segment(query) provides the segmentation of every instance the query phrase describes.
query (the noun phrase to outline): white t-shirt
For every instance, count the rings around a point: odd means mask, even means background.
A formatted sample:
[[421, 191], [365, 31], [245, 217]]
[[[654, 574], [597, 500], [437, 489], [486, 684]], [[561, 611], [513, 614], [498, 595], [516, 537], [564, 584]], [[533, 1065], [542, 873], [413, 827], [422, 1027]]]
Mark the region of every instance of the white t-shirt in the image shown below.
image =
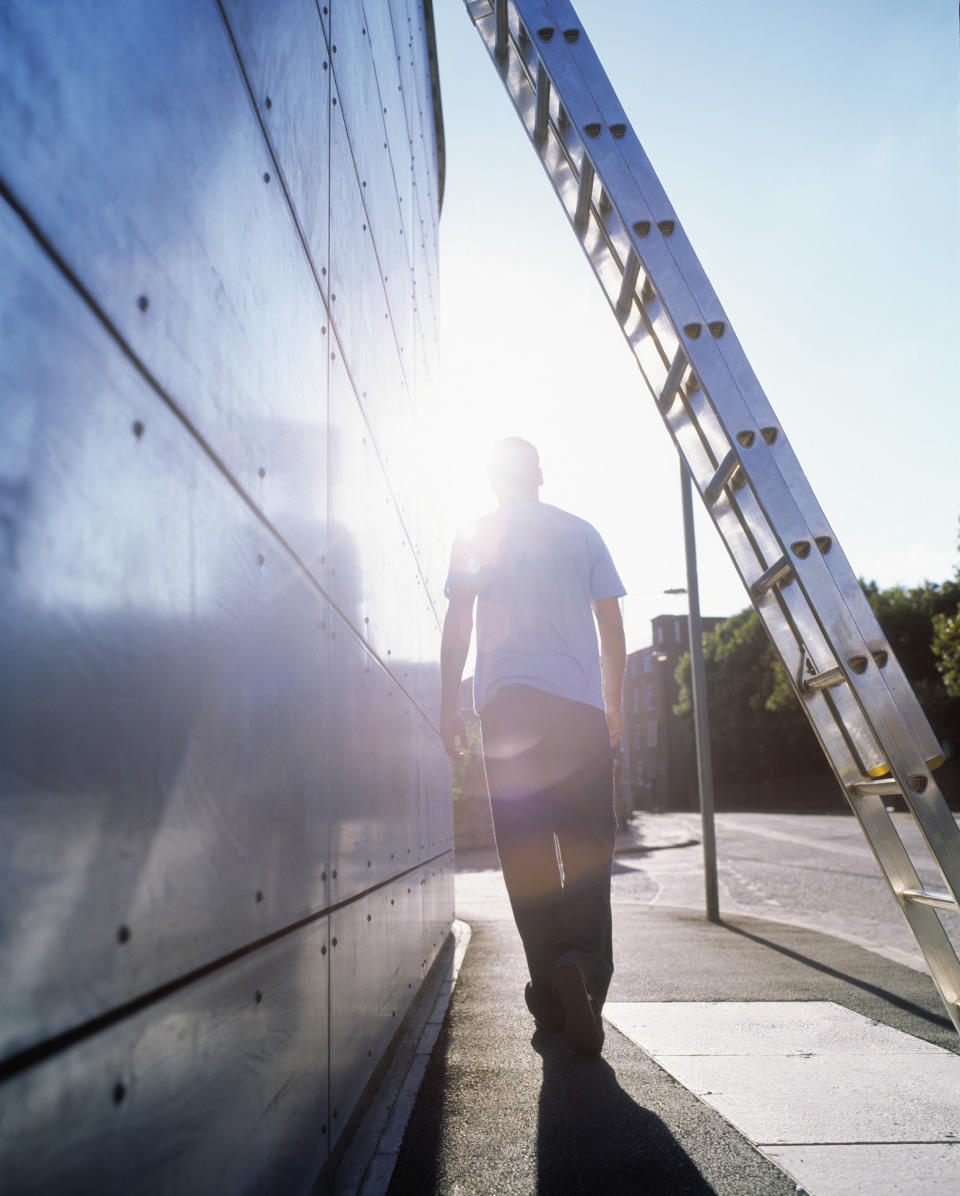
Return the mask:
[[608, 550], [597, 530], [585, 520], [547, 504], [534, 501], [505, 505], [462, 530], [453, 547], [445, 591], [449, 598], [452, 586], [465, 586], [477, 593], [477, 659], [474, 680], [474, 707], [479, 713], [497, 690], [511, 684], [522, 684], [603, 709], [600, 660], [592, 603], [602, 599], [626, 594]]

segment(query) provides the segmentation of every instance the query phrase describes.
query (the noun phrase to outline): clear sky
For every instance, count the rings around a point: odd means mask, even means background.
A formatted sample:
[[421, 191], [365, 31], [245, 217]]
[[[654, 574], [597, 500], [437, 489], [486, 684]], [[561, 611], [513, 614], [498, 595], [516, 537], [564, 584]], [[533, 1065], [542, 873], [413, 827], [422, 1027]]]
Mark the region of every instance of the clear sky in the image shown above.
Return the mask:
[[[670, 0], [580, 0], [577, 11], [855, 571], [884, 585], [946, 579], [954, 574], [960, 511], [960, 222], [958, 218], [958, 36], [956, 0], [724, 0]], [[677, 457], [647, 389], [461, 0], [436, 0], [436, 18], [447, 153], [446, 192], [440, 226], [442, 375], [436, 439], [446, 454], [450, 528], [492, 505], [481, 470], [486, 447], [502, 435], [521, 434], [539, 446], [545, 478], [542, 498], [589, 518], [605, 536], [630, 594], [625, 607], [629, 650], [649, 643], [649, 619], [660, 612], [683, 612], [686, 601], [661, 592], [685, 584]], [[698, 520], [702, 607], [706, 615], [730, 615], [749, 603], [707, 516]]]

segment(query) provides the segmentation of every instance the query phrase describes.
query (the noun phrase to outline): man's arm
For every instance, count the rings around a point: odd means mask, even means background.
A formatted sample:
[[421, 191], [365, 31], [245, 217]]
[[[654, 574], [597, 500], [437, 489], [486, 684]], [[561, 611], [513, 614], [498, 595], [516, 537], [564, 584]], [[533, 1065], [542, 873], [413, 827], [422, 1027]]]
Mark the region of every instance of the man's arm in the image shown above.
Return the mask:
[[626, 662], [625, 639], [622, 617], [618, 598], [612, 597], [598, 600], [593, 607], [599, 630], [604, 708], [612, 747], [619, 746], [622, 736], [622, 691]]
[[449, 603], [443, 626], [441, 645], [441, 708], [440, 712], [441, 734], [445, 750], [454, 759], [462, 757], [467, 746], [466, 728], [457, 709], [460, 685], [472, 635], [475, 592], [467, 587], [453, 585], [450, 592]]

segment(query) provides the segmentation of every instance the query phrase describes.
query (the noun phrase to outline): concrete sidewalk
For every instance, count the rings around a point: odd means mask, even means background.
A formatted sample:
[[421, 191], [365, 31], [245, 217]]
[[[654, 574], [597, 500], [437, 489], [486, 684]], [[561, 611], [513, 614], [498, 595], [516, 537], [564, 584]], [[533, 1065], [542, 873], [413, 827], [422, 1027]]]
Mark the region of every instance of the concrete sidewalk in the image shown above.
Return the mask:
[[[960, 1192], [960, 1043], [927, 976], [830, 935], [759, 919], [735, 918], [713, 926], [696, 913], [616, 900], [614, 906], [616, 972], [605, 1012], [606, 1042], [601, 1060], [577, 1058], [559, 1036], [536, 1033], [523, 1003], [524, 959], [494, 859], [458, 858], [458, 917], [470, 925], [469, 941], [443, 1022], [438, 1015], [420, 1056], [422, 1081], [407, 1085], [408, 1106], [393, 1102], [393, 1150], [358, 1178], [352, 1190], [369, 1195], [387, 1190], [393, 1193], [717, 1193], [721, 1196], [779, 1196], [804, 1190], [822, 1196], [856, 1193], [932, 1196]], [[617, 851], [669, 850], [671, 841], [655, 842], [647, 835], [622, 836]]]

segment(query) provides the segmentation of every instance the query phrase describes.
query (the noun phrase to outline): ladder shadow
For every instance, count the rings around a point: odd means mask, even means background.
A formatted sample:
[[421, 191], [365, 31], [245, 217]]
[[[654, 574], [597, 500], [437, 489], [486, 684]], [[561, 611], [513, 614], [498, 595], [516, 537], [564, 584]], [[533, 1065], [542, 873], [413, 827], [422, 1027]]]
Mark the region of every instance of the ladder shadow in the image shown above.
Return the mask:
[[[952, 1045], [947, 1049], [960, 1050], [953, 1025], [950, 1019], [927, 1008], [908, 998], [903, 997], [887, 988], [786, 946], [762, 935], [721, 919], [720, 925], [727, 930], [760, 945], [768, 948], [787, 958], [804, 965], [880, 999], [905, 1013], [921, 1019], [931, 1025], [949, 1032]], [[932, 994], [936, 995], [932, 980], [928, 977]]]
[[537, 1142], [537, 1196], [567, 1196], [574, 1192], [610, 1194], [696, 1196], [716, 1195], [660, 1116], [638, 1104], [619, 1084], [615, 1071], [603, 1058], [587, 1059], [573, 1055], [561, 1036], [537, 1030], [530, 1043], [543, 1059], [543, 1075], [538, 1107]]

